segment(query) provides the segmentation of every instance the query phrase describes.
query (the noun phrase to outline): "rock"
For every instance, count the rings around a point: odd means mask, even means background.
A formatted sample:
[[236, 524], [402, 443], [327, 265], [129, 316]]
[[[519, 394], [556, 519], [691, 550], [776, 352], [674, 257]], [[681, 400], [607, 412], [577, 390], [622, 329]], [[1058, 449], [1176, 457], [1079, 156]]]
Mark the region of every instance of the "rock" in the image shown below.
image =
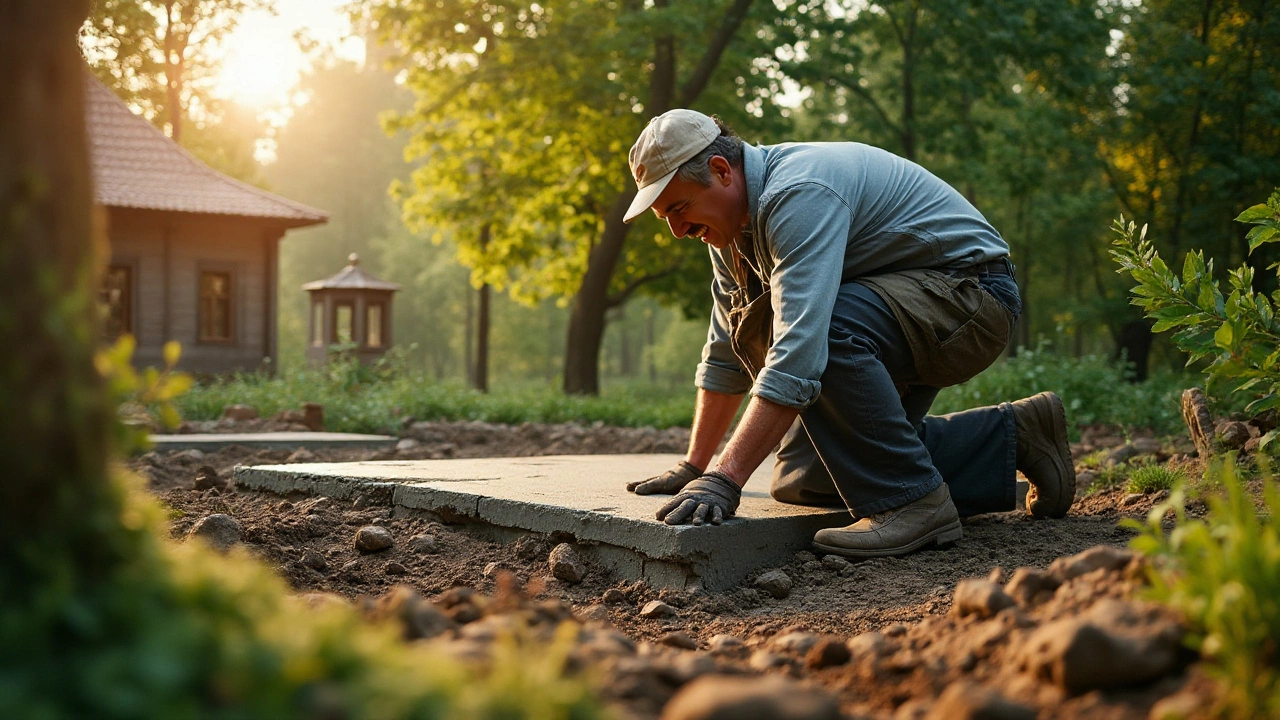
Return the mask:
[[1207, 407], [1207, 402], [1203, 392], [1200, 388], [1189, 388], [1183, 392], [1181, 400], [1182, 415], [1200, 457], [1207, 459], [1213, 454], [1214, 449], [1213, 445], [1214, 433], [1212, 417]]
[[890, 644], [880, 632], [870, 631], [858, 635], [851, 638], [846, 642], [846, 646], [849, 650], [852, 658], [860, 659], [870, 657], [877, 657], [887, 654], [890, 649]]
[[174, 459], [185, 462], [195, 462], [205, 460], [205, 453], [198, 449], [192, 448], [174, 453], [170, 456]]
[[1033, 605], [1041, 592], [1052, 592], [1060, 586], [1060, 581], [1048, 572], [1033, 568], [1023, 567], [1015, 570], [1011, 578], [1004, 588], [1005, 593], [1024, 606]]
[[1237, 421], [1224, 421], [1217, 424], [1215, 428], [1215, 440], [1218, 447], [1223, 450], [1240, 450], [1250, 438], [1249, 428], [1246, 423]]
[[697, 647], [697, 641], [690, 635], [683, 631], [673, 631], [665, 634], [658, 639], [658, 643], [666, 646], [689, 650], [695, 650]]
[[424, 599], [414, 589], [404, 586], [397, 586], [378, 599], [373, 614], [377, 617], [399, 620], [406, 640], [429, 639], [456, 629], [458, 625], [439, 608]]
[[1107, 467], [1112, 467], [1126, 463], [1131, 459], [1138, 456], [1141, 453], [1131, 444], [1127, 443], [1109, 451], [1102, 464]]
[[577, 617], [582, 620], [598, 622], [609, 622], [611, 618], [608, 610], [604, 605], [594, 604], [577, 613]]
[[1155, 606], [1142, 606], [1129, 602], [1108, 599], [1099, 602], [1084, 616], [1060, 620], [1044, 626], [1032, 633], [1017, 653], [1021, 668], [1072, 693], [1128, 686], [1148, 682], [1174, 671], [1177, 667], [1183, 630], [1173, 619]]
[[712, 653], [721, 654], [732, 653], [736, 652], [744, 647], [743, 641], [739, 638], [735, 636], [726, 634], [718, 634], [711, 637], [708, 641], [708, 647]]
[[1096, 480], [1097, 476], [1096, 472], [1085, 470], [1077, 472], [1076, 481], [1076, 495], [1078, 498], [1084, 496], [1092, 485]]
[[207, 465], [203, 465], [198, 468], [193, 483], [193, 489], [197, 491], [202, 491], [215, 488], [220, 490], [225, 488], [226, 484], [219, 476], [218, 472], [214, 467]]
[[323, 555], [313, 550], [305, 550], [299, 560], [300, 564], [311, 569], [319, 572], [323, 572], [328, 569], [328, 562]]
[[654, 619], [670, 617], [675, 615], [675, 609], [670, 605], [658, 600], [654, 600], [646, 604], [639, 612], [640, 617]]
[[816, 634], [800, 631], [793, 631], [775, 637], [770, 643], [773, 648], [801, 655], [806, 653], [817, 644], [819, 638]]
[[1260, 448], [1262, 437], [1252, 437], [1243, 445], [1243, 452], [1250, 454], [1256, 454]]
[[303, 404], [303, 413], [302, 424], [306, 426], [309, 430], [318, 432], [324, 430], [324, 409], [322, 405], [308, 402]]
[[401, 452], [414, 450], [420, 447], [419, 441], [413, 438], [402, 438], [397, 443], [395, 447], [396, 451]]
[[370, 525], [360, 528], [355, 534], [355, 548], [361, 552], [376, 552], [392, 547], [394, 541], [389, 531], [383, 527]]
[[318, 459], [315, 453], [305, 448], [300, 448], [286, 458], [285, 463], [307, 463], [314, 462]]
[[810, 669], [821, 669], [846, 664], [851, 658], [851, 653], [844, 641], [838, 638], [830, 637], [819, 638], [817, 643], [806, 653], [805, 662], [806, 667]]
[[789, 595], [793, 585], [791, 578], [781, 570], [771, 570], [760, 575], [753, 583], [753, 587], [766, 592], [775, 599], [784, 599]]
[[664, 679], [677, 686], [682, 686], [700, 677], [717, 672], [718, 668], [714, 659], [705, 653], [695, 652], [682, 652], [666, 658], [657, 663], [655, 668]]
[[240, 541], [243, 530], [242, 525], [234, 518], [226, 514], [219, 513], [206, 516], [197, 521], [187, 534], [187, 538], [198, 538], [215, 549], [224, 552]]
[[1061, 582], [1070, 580], [1098, 569], [1117, 570], [1126, 566], [1132, 559], [1133, 553], [1129, 550], [1103, 545], [1099, 545], [1072, 556], [1058, 558], [1051, 563], [1048, 573]]
[[615, 588], [610, 588], [603, 593], [602, 597], [602, 601], [608, 604], [619, 604], [627, 601], [627, 596], [622, 590]]
[[420, 534], [410, 539], [407, 545], [408, 549], [415, 553], [424, 554], [429, 554], [436, 553], [438, 550], [436, 538], [427, 534]]
[[1139, 454], [1148, 455], [1155, 455], [1160, 453], [1162, 448], [1160, 442], [1153, 438], [1140, 437], [1132, 440], [1132, 444]]
[[1127, 493], [1122, 499], [1120, 505], [1125, 507], [1133, 505], [1141, 501], [1145, 497], [1145, 493]]
[[823, 567], [832, 572], [839, 573], [846, 568], [851, 567], [851, 563], [843, 557], [836, 555], [826, 555], [821, 560]]
[[823, 690], [807, 687], [788, 679], [775, 676], [748, 678], [717, 675], [707, 675], [693, 681], [680, 690], [664, 707], [659, 720], [838, 720], [842, 717], [836, 700]]
[[989, 580], [968, 578], [958, 582], [955, 592], [951, 613], [959, 617], [972, 615], [983, 619], [991, 617], [1002, 610], [1015, 605], [1015, 600], [1005, 593], [1000, 586]]
[[552, 549], [548, 557], [548, 562], [553, 576], [560, 580], [572, 584], [580, 583], [586, 575], [586, 566], [573, 546], [567, 543], [561, 543]]
[[900, 637], [906, 635], [908, 631], [908, 627], [903, 623], [894, 623], [885, 627], [882, 632], [885, 637]]
[[222, 418], [234, 421], [244, 421], [258, 419], [259, 415], [257, 409], [252, 406], [244, 404], [234, 404], [223, 407]]
[[950, 684], [925, 715], [925, 720], [1035, 720], [1036, 711], [1020, 704], [1008, 700], [994, 690], [988, 689], [970, 681], [960, 681]]
[[761, 649], [753, 652], [748, 661], [748, 666], [752, 669], [762, 672], [775, 668], [789, 666], [791, 661], [787, 656]]
[[513, 573], [513, 571], [505, 566], [501, 562], [496, 561], [488, 563], [483, 569], [482, 574], [487, 579], [496, 580], [500, 573]]
[[384, 572], [385, 574], [394, 576], [407, 574], [408, 570], [404, 565], [398, 562], [393, 561], [388, 563], [384, 568]]

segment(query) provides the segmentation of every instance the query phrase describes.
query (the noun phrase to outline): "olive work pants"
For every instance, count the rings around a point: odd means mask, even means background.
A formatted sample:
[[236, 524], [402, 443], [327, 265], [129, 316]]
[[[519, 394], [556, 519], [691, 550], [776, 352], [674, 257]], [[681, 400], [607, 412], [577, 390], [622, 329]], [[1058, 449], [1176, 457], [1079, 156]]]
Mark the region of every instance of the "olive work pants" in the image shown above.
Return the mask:
[[937, 417], [926, 415], [942, 386], [963, 382], [995, 362], [1007, 344], [1022, 306], [1015, 280], [1011, 275], [984, 273], [956, 277], [938, 271], [916, 271], [859, 279], [840, 286], [829, 332], [829, 357], [818, 401], [802, 412], [780, 444], [770, 494], [780, 502], [805, 505], [845, 505], [856, 519], [900, 507], [929, 494], [945, 481], [961, 517], [1015, 508], [1015, 420], [1008, 402]]

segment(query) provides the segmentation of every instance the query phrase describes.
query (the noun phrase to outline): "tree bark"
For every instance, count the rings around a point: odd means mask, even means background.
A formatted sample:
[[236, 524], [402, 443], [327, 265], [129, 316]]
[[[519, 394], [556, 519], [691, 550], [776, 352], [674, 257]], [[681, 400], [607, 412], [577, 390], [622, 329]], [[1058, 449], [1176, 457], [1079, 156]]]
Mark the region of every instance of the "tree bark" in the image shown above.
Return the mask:
[[0, 597], [28, 603], [35, 584], [58, 575], [62, 582], [82, 583], [112, 570], [121, 547], [107, 536], [120, 530], [119, 501], [107, 475], [109, 401], [92, 357], [96, 338], [96, 288], [92, 195], [84, 125], [84, 67], [77, 48], [77, 32], [88, 12], [88, 1], [49, 3], [45, 0], [16, 0], [5, 4], [5, 22], [0, 24], [0, 174], [0, 290], [0, 343], [7, 349], [0, 378], [0, 467], [4, 467], [0, 500]]
[[[489, 342], [490, 338], [490, 313], [491, 286], [485, 282], [478, 290], [478, 312], [476, 334], [476, 345], [475, 364], [473, 370], [473, 387], [483, 393], [488, 393]], [[486, 223], [480, 230], [479, 246], [483, 254], [489, 242], [491, 230], [490, 224]]]

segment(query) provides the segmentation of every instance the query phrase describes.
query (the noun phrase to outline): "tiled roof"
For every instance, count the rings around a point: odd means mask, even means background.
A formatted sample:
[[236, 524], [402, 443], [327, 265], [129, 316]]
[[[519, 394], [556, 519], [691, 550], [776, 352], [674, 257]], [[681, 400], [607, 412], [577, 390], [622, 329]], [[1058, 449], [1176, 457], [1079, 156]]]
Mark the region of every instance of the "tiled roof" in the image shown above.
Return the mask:
[[358, 289], [396, 291], [401, 288], [399, 284], [379, 280], [358, 267], [359, 259], [357, 254], [353, 253], [349, 257], [349, 264], [340, 272], [324, 280], [310, 282], [303, 285], [302, 289], [309, 291], [328, 289]]
[[271, 219], [284, 221], [287, 226], [297, 227], [322, 223], [328, 219], [327, 213], [252, 186], [217, 172], [193, 156], [140, 116], [135, 114], [101, 82], [86, 73], [86, 123], [97, 204], [105, 206]]

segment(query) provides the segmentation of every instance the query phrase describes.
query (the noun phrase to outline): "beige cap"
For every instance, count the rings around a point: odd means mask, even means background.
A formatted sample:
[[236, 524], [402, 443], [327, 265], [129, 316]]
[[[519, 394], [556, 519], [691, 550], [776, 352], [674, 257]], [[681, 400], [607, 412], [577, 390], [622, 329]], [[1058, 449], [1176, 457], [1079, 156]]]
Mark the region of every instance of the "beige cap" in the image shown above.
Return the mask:
[[712, 118], [699, 112], [687, 109], [674, 109], [652, 119], [630, 150], [629, 163], [639, 191], [624, 217], [624, 222], [629, 222], [649, 209], [674, 176], [680, 166], [708, 147], [721, 132]]

